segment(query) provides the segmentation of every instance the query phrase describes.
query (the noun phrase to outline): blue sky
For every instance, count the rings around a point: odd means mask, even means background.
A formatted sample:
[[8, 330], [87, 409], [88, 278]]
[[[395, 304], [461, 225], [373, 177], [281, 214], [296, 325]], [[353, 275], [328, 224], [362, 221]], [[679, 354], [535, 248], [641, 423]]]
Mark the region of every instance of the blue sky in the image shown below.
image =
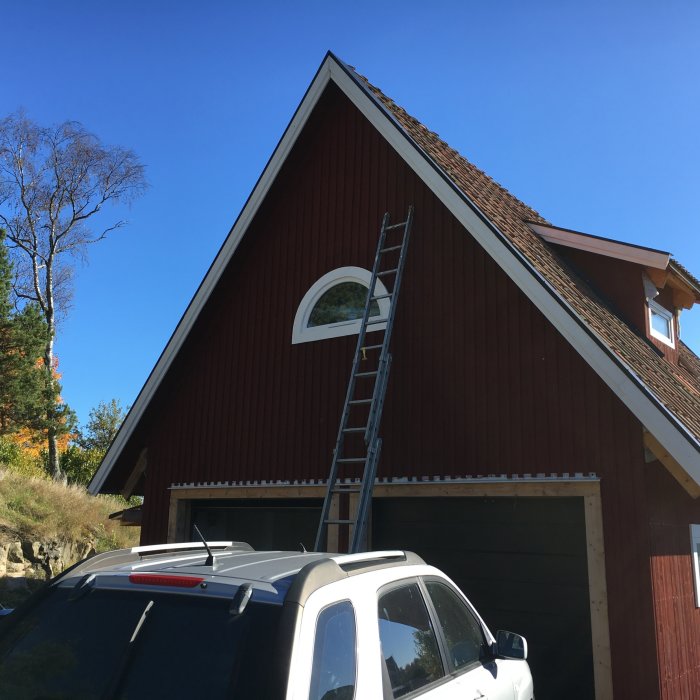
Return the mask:
[[[146, 165], [151, 189], [125, 213], [131, 224], [91, 249], [89, 262], [77, 270], [73, 307], [60, 325], [57, 346], [66, 399], [84, 423], [91, 406], [114, 397], [132, 403], [231, 226], [328, 49], [353, 66], [463, 154], [556, 225], [668, 250], [700, 277], [697, 205], [700, 191], [700, 4], [694, 1], [507, 0], [448, 2], [206, 2], [49, 2], [0, 0], [3, 31], [3, 75], [0, 81], [0, 117], [23, 106], [37, 122], [48, 124], [76, 118], [106, 142], [134, 148]], [[683, 339], [700, 351], [700, 310], [683, 314]]]

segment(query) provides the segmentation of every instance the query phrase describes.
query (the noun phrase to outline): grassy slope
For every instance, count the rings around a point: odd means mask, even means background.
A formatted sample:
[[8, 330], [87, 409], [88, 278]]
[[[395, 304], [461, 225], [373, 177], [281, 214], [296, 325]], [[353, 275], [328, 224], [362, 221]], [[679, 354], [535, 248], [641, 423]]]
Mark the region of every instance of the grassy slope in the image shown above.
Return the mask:
[[112, 497], [103, 496], [97, 497], [90, 496], [83, 487], [69, 486], [43, 479], [31, 478], [8, 471], [0, 471], [0, 542], [19, 540], [41, 541], [79, 539], [90, 539], [96, 542], [97, 551], [138, 545], [139, 527], [121, 527], [118, 522], [108, 520], [109, 514], [124, 509], [124, 502]]

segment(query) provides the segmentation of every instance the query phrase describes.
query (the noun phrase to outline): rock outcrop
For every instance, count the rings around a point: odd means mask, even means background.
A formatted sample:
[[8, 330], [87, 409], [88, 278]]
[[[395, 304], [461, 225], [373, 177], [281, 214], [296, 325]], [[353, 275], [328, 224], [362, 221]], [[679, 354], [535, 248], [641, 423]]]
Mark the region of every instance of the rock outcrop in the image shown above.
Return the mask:
[[64, 541], [53, 540], [48, 542], [28, 541], [20, 541], [0, 542], [0, 589], [4, 588], [14, 590], [26, 588], [28, 579], [36, 580], [49, 579], [80, 560], [95, 553], [94, 541]]

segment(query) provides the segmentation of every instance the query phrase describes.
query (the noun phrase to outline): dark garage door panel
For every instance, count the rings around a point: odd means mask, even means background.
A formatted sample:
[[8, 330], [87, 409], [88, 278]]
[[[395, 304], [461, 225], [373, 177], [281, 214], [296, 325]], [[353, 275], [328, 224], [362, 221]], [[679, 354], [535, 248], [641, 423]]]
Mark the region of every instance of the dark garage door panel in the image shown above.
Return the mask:
[[594, 697], [584, 509], [582, 498], [500, 498], [381, 498], [373, 501], [372, 529], [373, 547], [377, 549], [411, 549], [450, 575], [465, 591], [492, 630], [507, 629], [522, 633], [528, 640], [537, 700], [589, 700]]
[[257, 550], [299, 550], [302, 543], [308, 550], [313, 548], [321, 510], [321, 499], [241, 499], [234, 501], [192, 501], [191, 523], [196, 524], [208, 540], [230, 540], [247, 542]]

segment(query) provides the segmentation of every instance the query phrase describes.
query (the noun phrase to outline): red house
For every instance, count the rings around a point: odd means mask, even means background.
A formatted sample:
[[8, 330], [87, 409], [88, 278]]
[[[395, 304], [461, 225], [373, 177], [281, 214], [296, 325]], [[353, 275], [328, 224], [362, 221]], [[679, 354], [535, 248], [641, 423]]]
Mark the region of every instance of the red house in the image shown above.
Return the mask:
[[92, 492], [144, 494], [142, 542], [190, 539], [194, 522], [211, 538], [245, 539], [256, 547], [292, 548], [313, 543], [359, 324], [335, 297], [367, 288], [382, 214], [388, 210], [397, 222], [414, 205], [414, 225], [392, 341], [393, 363], [381, 430], [384, 444], [371, 512], [371, 547], [412, 549], [445, 570], [464, 588], [491, 627], [512, 629], [527, 636], [538, 698], [700, 698], [700, 360], [680, 339], [679, 314], [700, 300], [700, 283], [667, 253], [556, 227], [494, 182], [331, 53], [325, 59], [234, 226], [147, 381], [91, 485]]

